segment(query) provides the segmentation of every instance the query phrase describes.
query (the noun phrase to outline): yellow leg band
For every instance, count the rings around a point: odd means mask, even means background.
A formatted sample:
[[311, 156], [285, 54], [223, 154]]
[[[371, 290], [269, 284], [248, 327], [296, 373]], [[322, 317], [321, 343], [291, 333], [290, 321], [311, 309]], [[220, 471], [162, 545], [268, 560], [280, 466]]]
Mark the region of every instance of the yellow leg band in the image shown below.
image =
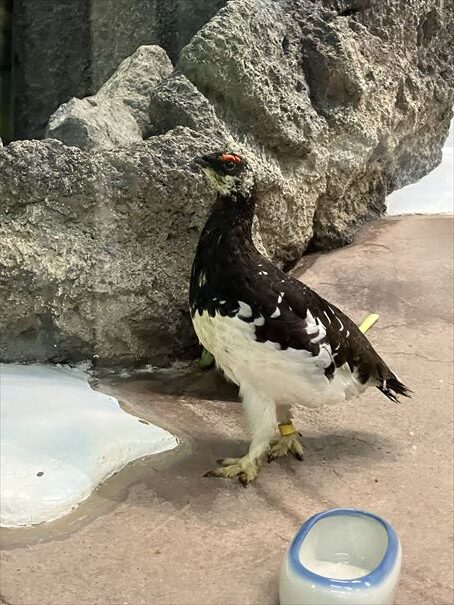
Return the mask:
[[363, 320], [359, 326], [359, 328], [362, 333], [366, 333], [377, 321], [379, 319], [379, 315], [377, 314], [371, 314], [367, 316], [363, 319]]
[[286, 423], [278, 424], [278, 426], [281, 436], [286, 436], [292, 434], [296, 432], [294, 425], [290, 422], [291, 423]]

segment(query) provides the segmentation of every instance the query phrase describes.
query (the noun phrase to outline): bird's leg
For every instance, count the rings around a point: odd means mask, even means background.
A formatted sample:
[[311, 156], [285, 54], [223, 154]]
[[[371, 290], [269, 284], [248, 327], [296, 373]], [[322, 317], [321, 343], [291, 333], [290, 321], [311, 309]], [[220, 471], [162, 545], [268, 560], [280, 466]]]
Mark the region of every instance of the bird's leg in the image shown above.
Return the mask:
[[291, 419], [291, 410], [290, 406], [278, 405], [277, 410], [278, 427], [280, 434], [278, 438], [271, 440], [268, 458], [269, 463], [277, 458], [285, 456], [290, 453], [299, 460], [303, 460], [303, 455], [304, 449], [301, 441], [301, 437], [300, 433], [296, 431]]
[[243, 399], [243, 404], [249, 430], [252, 436], [248, 453], [240, 458], [228, 458], [218, 461], [221, 466], [209, 472], [204, 476], [212, 476], [228, 478], [238, 477], [239, 481], [246, 486], [255, 479], [263, 463], [269, 448], [269, 442], [274, 433], [277, 420], [274, 401], [248, 387], [242, 385], [241, 392]]

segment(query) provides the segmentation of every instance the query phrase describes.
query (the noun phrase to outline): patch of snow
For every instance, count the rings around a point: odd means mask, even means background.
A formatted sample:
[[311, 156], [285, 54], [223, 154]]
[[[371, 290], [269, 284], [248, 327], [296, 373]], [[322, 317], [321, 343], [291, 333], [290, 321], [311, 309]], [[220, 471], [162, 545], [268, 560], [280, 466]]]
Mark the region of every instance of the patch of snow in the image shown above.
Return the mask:
[[454, 119], [451, 123], [449, 134], [442, 151], [442, 161], [435, 169], [417, 182], [395, 191], [387, 197], [388, 215], [396, 215], [420, 213], [425, 214], [452, 214], [454, 210]]
[[7, 527], [19, 527], [54, 520], [68, 513], [89, 496], [100, 483], [135, 459], [175, 448], [179, 442], [171, 433], [123, 411], [115, 398], [93, 390], [88, 383], [86, 374], [82, 371], [53, 366], [2, 364], [0, 370], [1, 451], [0, 456], [0, 525]]

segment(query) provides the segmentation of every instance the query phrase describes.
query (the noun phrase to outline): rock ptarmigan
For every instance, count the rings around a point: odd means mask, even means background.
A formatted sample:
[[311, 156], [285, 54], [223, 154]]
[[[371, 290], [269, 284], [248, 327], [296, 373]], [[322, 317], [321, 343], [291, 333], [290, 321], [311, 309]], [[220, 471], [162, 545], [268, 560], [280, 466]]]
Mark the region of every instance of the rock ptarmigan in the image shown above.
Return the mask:
[[[254, 480], [264, 459], [272, 459], [290, 453], [302, 460], [303, 449], [299, 435], [291, 423], [291, 406], [298, 403], [310, 407], [339, 402], [358, 396], [369, 387], [376, 387], [391, 400], [397, 401], [397, 395], [409, 396], [410, 392], [380, 357], [356, 324], [335, 306], [324, 299], [306, 285], [277, 268], [255, 248], [251, 232], [256, 200], [253, 173], [245, 159], [239, 153], [217, 152], [195, 159], [218, 193], [217, 200], [200, 237], [192, 269], [190, 288], [190, 308], [193, 325], [200, 342], [214, 357], [218, 367], [239, 387], [251, 439], [249, 450], [246, 456], [219, 461], [222, 466], [206, 474], [221, 477], [238, 477], [243, 486]], [[277, 425], [280, 430], [280, 437], [274, 438]]]

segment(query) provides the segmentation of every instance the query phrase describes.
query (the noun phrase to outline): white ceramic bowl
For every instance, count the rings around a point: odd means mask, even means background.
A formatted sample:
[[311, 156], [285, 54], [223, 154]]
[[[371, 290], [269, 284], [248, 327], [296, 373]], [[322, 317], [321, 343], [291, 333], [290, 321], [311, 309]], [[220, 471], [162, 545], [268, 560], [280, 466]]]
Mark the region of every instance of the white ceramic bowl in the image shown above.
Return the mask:
[[307, 520], [295, 536], [286, 553], [281, 569], [279, 593], [281, 605], [333, 605], [337, 604], [354, 605], [389, 605], [393, 604], [400, 573], [401, 561], [401, 549], [399, 540], [394, 530], [385, 520], [374, 514], [357, 509], [339, 508], [320, 513]]

